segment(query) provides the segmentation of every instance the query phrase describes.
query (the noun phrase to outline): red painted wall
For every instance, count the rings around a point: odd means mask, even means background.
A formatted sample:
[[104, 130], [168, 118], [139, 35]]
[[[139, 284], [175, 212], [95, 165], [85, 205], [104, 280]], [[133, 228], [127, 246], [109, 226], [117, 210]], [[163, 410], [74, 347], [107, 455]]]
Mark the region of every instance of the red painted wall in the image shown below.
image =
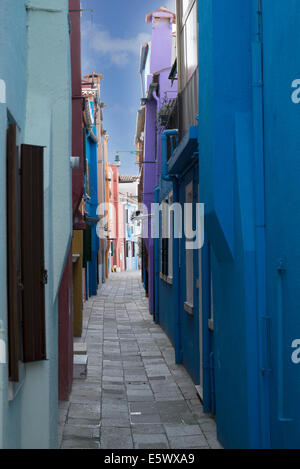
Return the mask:
[[59, 316], [59, 395], [59, 400], [67, 400], [71, 391], [73, 376], [73, 298], [72, 275], [72, 248], [71, 246], [60, 288], [58, 300]]
[[[73, 225], [73, 229], [82, 229], [82, 220], [77, 211], [83, 195], [84, 187], [83, 135], [82, 126], [81, 70], [81, 15], [80, 11], [70, 11], [71, 29], [70, 41], [71, 49], [72, 102], [72, 156], [80, 156], [80, 168], [72, 170]], [[73, 376], [73, 295], [72, 272], [72, 247], [70, 250], [59, 292], [59, 400], [67, 400], [71, 391]], [[81, 6], [80, 0], [69, 0], [69, 10], [80, 10]]]
[[[70, 42], [71, 40], [71, 63], [72, 85], [72, 156], [80, 156], [80, 169], [73, 169], [72, 191], [73, 189], [73, 216], [74, 216], [82, 197], [84, 188], [84, 172], [83, 149], [82, 115], [81, 82], [82, 78], [81, 61], [81, 13], [78, 11], [70, 11], [71, 29]], [[80, 10], [81, 6], [81, 0], [69, 0], [69, 10]]]

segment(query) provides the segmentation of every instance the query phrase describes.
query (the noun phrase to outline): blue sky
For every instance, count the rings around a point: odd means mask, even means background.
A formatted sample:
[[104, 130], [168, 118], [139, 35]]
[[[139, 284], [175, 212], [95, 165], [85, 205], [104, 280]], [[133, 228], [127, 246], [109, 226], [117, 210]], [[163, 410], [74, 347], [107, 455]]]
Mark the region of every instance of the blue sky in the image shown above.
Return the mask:
[[[163, 5], [175, 12], [175, 0], [82, 0], [82, 9], [94, 9], [93, 15], [89, 12], [84, 12], [82, 16], [82, 64], [83, 74], [89, 73], [93, 71], [105, 75], [102, 84], [102, 100], [107, 106], [104, 110], [104, 127], [110, 135], [109, 148], [109, 161], [113, 162], [117, 150], [135, 150], [134, 141], [136, 122], [136, 117], [141, 95], [140, 77], [138, 72], [139, 66], [139, 54], [141, 45], [151, 38], [151, 24], [145, 23], [146, 14], [159, 8]], [[138, 168], [135, 162], [135, 155], [120, 153], [121, 161], [120, 174], [137, 174]]]

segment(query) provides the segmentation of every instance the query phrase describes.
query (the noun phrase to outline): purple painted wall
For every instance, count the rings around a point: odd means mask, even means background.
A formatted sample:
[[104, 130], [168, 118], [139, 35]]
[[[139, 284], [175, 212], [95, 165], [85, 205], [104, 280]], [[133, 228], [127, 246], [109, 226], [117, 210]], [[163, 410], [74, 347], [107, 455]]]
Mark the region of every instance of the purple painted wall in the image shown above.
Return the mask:
[[[147, 78], [147, 90], [153, 81], [153, 74], [159, 74], [159, 89], [157, 97], [154, 96], [146, 105], [145, 132], [145, 149], [144, 158], [145, 162], [154, 161], [157, 157], [157, 164], [145, 164], [144, 172], [143, 203], [147, 206], [148, 212], [151, 215], [151, 204], [154, 203], [154, 189], [158, 184], [161, 167], [161, 158], [160, 149], [161, 145], [159, 132], [156, 132], [156, 116], [157, 112], [163, 103], [165, 98], [168, 100], [176, 97], [177, 93], [177, 89], [175, 85], [171, 86], [171, 82], [168, 78], [172, 64], [172, 54], [173, 40], [172, 27], [174, 19], [174, 15], [166, 11], [160, 10], [147, 15], [146, 22], [152, 22], [151, 54], [148, 59], [150, 62], [150, 74]], [[145, 240], [146, 247], [148, 251], [148, 272], [149, 310], [152, 315], [154, 312], [154, 243], [151, 237], [151, 217], [143, 223], [148, 223], [148, 236]]]

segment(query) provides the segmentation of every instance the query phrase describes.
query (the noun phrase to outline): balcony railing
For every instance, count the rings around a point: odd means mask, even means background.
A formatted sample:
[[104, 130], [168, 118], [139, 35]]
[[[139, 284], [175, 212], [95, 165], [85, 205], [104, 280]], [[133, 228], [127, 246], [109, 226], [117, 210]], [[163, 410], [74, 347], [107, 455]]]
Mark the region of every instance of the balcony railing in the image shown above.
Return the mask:
[[179, 143], [186, 134], [191, 126], [196, 126], [198, 123], [196, 118], [198, 114], [198, 98], [199, 94], [198, 90], [199, 82], [199, 72], [197, 68], [193, 74], [183, 90], [178, 96], [178, 104], [179, 124], [178, 128], [179, 132]]

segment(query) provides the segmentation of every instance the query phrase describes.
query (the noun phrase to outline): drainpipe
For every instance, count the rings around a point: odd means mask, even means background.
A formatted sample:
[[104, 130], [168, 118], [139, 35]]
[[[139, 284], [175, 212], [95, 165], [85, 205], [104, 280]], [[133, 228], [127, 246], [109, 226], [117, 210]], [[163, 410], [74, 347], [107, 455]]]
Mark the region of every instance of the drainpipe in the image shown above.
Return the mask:
[[[158, 142], [159, 136], [158, 136], [155, 131], [156, 145], [156, 153], [155, 157], [156, 163], [156, 182], [160, 181], [159, 180], [159, 170], [158, 151]], [[157, 91], [155, 89], [152, 94], [152, 95], [156, 102], [157, 107], [157, 111], [159, 111], [161, 103], [160, 104], [160, 99], [157, 95]]]
[[263, 362], [264, 352], [268, 338], [264, 334], [264, 321], [269, 327], [270, 317], [267, 313], [266, 306], [266, 263], [265, 259], [266, 253], [265, 212], [265, 183], [264, 160], [264, 130], [263, 126], [264, 116], [263, 66], [262, 25], [262, 7], [259, 3], [259, 11], [253, 11], [254, 29], [255, 39], [252, 44], [253, 102], [253, 116], [254, 150], [255, 198], [255, 211], [256, 265], [257, 273], [256, 280], [257, 302], [257, 310], [259, 329], [260, 369], [264, 369], [264, 376], [260, 375], [261, 409], [261, 420], [262, 446], [265, 449], [270, 448], [269, 404], [270, 370], [269, 364]]

